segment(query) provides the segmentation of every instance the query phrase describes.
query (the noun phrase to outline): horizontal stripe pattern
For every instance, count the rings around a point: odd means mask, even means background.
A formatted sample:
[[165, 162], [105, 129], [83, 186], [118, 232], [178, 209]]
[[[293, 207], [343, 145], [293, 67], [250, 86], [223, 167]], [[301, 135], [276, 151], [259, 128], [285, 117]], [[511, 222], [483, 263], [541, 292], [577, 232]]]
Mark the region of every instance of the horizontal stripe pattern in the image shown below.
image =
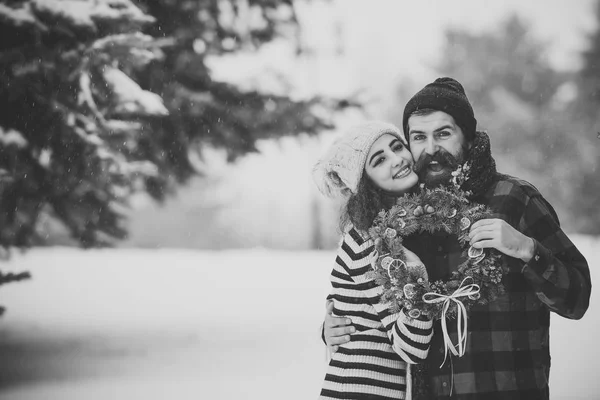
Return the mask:
[[339, 346], [339, 350], [332, 355], [323, 384], [320, 399], [406, 399], [406, 379], [408, 363], [422, 362], [426, 358], [433, 329], [432, 321], [413, 320], [401, 312], [395, 313], [391, 312], [388, 305], [380, 304], [380, 297], [383, 290], [367, 275], [372, 269], [371, 259], [374, 248], [371, 239], [365, 239], [356, 230], [351, 229], [344, 237], [339, 249], [330, 278], [332, 290], [328, 298], [334, 301], [334, 316], [350, 318], [357, 331], [351, 335], [351, 341]]

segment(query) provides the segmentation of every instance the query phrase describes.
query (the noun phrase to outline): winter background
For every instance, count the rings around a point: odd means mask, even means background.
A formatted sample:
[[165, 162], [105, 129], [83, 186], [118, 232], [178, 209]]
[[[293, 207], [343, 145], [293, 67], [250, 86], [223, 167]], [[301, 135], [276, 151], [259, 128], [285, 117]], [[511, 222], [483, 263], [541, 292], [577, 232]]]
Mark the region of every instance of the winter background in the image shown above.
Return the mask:
[[[52, 246], [37, 247], [15, 255], [2, 267], [7, 271], [31, 271], [32, 279], [1, 287], [0, 301], [8, 310], [0, 320], [0, 398], [14, 400], [47, 399], [310, 399], [318, 396], [326, 365], [326, 352], [319, 335], [329, 286], [328, 277], [335, 255], [337, 205], [320, 198], [310, 178], [310, 168], [336, 132], [325, 132], [319, 135], [259, 141], [259, 151], [229, 163], [221, 150], [206, 151], [202, 162], [203, 176], [192, 180], [160, 205], [141, 193], [134, 197], [128, 223], [129, 237], [115, 248], [83, 250], [73, 247], [67, 233], [53, 229]], [[215, 79], [244, 87], [276, 92], [286, 91], [298, 98], [319, 94], [341, 96], [357, 93], [367, 102], [367, 116], [399, 121], [403, 103], [410, 94], [439, 75], [433, 66], [444, 52], [444, 30], [455, 27], [476, 36], [501, 25], [512, 14], [524, 19], [533, 37], [547, 45], [549, 65], [567, 74], [582, 68], [581, 54], [587, 47], [586, 41], [597, 26], [593, 0], [577, 0], [480, 2], [476, 0], [419, 2], [339, 0], [296, 4], [304, 45], [312, 51], [298, 58], [286, 42], [273, 42], [259, 52], [216, 57], [208, 61]], [[600, 351], [595, 339], [600, 336], [600, 300], [593, 294], [587, 316], [576, 322], [553, 316], [551, 322], [551, 399], [600, 399]], [[526, 178], [548, 190], [570, 236], [588, 260], [593, 281], [600, 262], [600, 237], [584, 223], [572, 222], [561, 182], [573, 176], [563, 172], [571, 163], [598, 166], [598, 142], [587, 142], [578, 158], [558, 160], [548, 156], [537, 160], [540, 170], [511, 163], [519, 154], [501, 147], [497, 157], [501, 170]], [[335, 118], [339, 129], [366, 115], [349, 111]], [[567, 84], [556, 98], [559, 103], [574, 96]], [[513, 99], [500, 91], [493, 99], [511, 106]], [[273, 71], [286, 77], [286, 85], [273, 78]], [[527, 136], [515, 136], [517, 142], [530, 143]], [[539, 114], [539, 124], [547, 115]]]

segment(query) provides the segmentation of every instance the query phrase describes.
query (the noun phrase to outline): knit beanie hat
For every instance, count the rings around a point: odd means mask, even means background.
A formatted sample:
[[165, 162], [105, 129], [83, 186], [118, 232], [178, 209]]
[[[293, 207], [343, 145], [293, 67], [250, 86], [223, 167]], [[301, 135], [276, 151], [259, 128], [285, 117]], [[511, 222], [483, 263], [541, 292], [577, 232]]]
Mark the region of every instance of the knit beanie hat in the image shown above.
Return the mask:
[[385, 122], [372, 120], [364, 122], [352, 127], [333, 143], [324, 157], [319, 160], [313, 169], [313, 180], [321, 192], [328, 197], [335, 197], [339, 195], [348, 196], [357, 192], [358, 185], [362, 177], [368, 153], [375, 141], [385, 134], [390, 134], [396, 137], [406, 144], [401, 132], [396, 126]]
[[453, 117], [455, 121], [463, 131], [467, 140], [471, 140], [475, 132], [477, 122], [471, 105], [466, 95], [463, 87], [459, 82], [452, 78], [446, 77], [442, 77], [427, 85], [410, 99], [405, 107], [403, 115], [403, 126], [405, 138], [408, 140], [409, 133], [408, 126], [408, 120], [413, 112], [424, 109], [432, 109], [445, 112]]

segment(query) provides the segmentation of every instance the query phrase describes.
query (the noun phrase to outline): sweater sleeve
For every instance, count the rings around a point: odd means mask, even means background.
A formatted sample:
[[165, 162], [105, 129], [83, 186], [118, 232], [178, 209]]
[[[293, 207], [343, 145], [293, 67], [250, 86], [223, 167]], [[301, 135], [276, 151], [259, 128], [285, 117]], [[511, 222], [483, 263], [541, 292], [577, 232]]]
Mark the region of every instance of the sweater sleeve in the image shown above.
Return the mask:
[[541, 301], [551, 310], [564, 317], [572, 319], [580, 319], [585, 313], [589, 305], [589, 300], [591, 292], [591, 282], [590, 273], [587, 261], [562, 230], [559, 225], [558, 219], [552, 207], [540, 196], [530, 197], [525, 207], [520, 223], [520, 230], [534, 240], [535, 249], [533, 258], [523, 266], [522, 271]]
[[433, 332], [433, 321], [428, 319], [413, 319], [407, 316], [403, 310], [396, 312], [390, 311], [390, 304], [380, 304], [380, 297], [384, 289], [366, 276], [372, 268], [371, 264], [374, 247], [371, 240], [363, 240], [354, 229], [346, 234], [335, 261], [354, 283], [362, 289], [365, 298], [375, 310], [391, 342], [393, 349], [406, 362], [412, 364], [423, 362], [427, 357]]

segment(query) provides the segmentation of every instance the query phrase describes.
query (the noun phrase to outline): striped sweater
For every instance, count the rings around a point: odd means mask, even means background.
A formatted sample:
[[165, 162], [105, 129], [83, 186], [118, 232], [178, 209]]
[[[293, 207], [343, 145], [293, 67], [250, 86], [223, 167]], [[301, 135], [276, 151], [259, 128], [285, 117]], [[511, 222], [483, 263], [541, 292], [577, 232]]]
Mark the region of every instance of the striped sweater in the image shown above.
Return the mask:
[[332, 292], [327, 298], [334, 301], [334, 316], [351, 318], [356, 331], [352, 334], [350, 342], [340, 345], [338, 351], [333, 354], [329, 363], [320, 399], [410, 399], [410, 378], [408, 365], [420, 362], [427, 358], [433, 325], [432, 320], [414, 320], [407, 317], [403, 312], [391, 313], [386, 305], [378, 303], [383, 289], [366, 275], [372, 268], [371, 264], [374, 247], [372, 240], [363, 238], [354, 228], [344, 235], [331, 275]]

